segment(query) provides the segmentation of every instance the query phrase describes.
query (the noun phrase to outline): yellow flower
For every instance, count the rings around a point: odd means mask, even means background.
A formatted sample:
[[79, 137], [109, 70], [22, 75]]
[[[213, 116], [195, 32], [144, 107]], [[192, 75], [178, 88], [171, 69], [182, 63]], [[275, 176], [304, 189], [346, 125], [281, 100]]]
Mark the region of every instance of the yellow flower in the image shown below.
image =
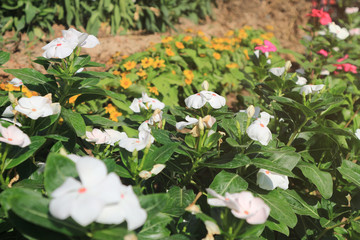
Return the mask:
[[165, 63], [164, 65], [165, 60], [156, 59], [153, 63], [153, 65], [152, 63], [153, 68], [157, 68], [166, 67]]
[[192, 83], [192, 79], [190, 79], [186, 78], [185, 81], [186, 84], [189, 85]]
[[170, 72], [174, 75], [176, 75], [176, 71], [174, 70], [173, 70]]
[[193, 80], [194, 76], [194, 75], [192, 71], [187, 69], [188, 70], [185, 70], [183, 71], [184, 75], [187, 79], [191, 79], [191, 82]]
[[193, 38], [190, 36], [185, 36], [183, 39], [184, 42], [187, 42], [191, 40]]
[[136, 64], [136, 62], [132, 61], [128, 61], [124, 64], [122, 65], [127, 69], [125, 70], [130, 70], [134, 68], [135, 68]]
[[263, 44], [263, 40], [262, 40], [258, 38], [254, 38], [256, 39], [252, 39], [251, 42], [251, 43], [255, 43], [257, 45], [262, 45]]
[[145, 72], [143, 69], [140, 69], [136, 74], [140, 77], [142, 77], [144, 80], [147, 76], [146, 70]]
[[110, 103], [105, 107], [104, 108], [106, 113], [110, 113], [110, 114], [117, 111], [115, 107]]
[[171, 48], [166, 48], [166, 50], [165, 51], [168, 56], [175, 56], [175, 54], [172, 50]]
[[154, 93], [157, 97], [159, 94], [158, 89], [154, 86], [155, 87], [148, 87], [150, 93]]
[[221, 59], [221, 55], [219, 53], [215, 52], [213, 53], [213, 57], [217, 60]]
[[229, 30], [226, 34], [227, 37], [230, 37], [234, 35], [234, 31], [233, 30]]
[[131, 80], [125, 76], [124, 75], [120, 81], [120, 86], [124, 88], [125, 89], [129, 88], [132, 84]]
[[248, 50], [246, 49], [244, 49], [243, 52], [244, 53], [247, 60], [251, 59], [250, 58], [248, 54]]
[[70, 104], [74, 104], [76, 100], [81, 94], [77, 94], [79, 95], [75, 95], [69, 98], [69, 102]]
[[112, 74], [115, 75], [120, 75], [121, 74], [120, 71], [115, 70], [115, 72], [114, 70]]
[[169, 36], [170, 37], [166, 37], [161, 40], [162, 43], [167, 43], [172, 41], [173, 39], [173, 38]]
[[153, 65], [154, 61], [154, 59], [152, 58], [147, 58], [147, 57], [143, 59], [142, 58], [141, 63], [142, 67], [145, 69]]
[[116, 112], [118, 111], [111, 113], [109, 117], [109, 119], [113, 121], [118, 122], [118, 117], [123, 115], [122, 114], [121, 112]]
[[193, 31], [193, 29], [189, 28], [188, 27], [185, 31], [189, 33], [192, 33]]
[[210, 39], [205, 36], [203, 36], [202, 39], [206, 42], [210, 41], [208, 40]]
[[184, 49], [184, 47], [183, 43], [179, 42], [176, 42], [175, 44], [178, 49]]
[[274, 34], [270, 32], [266, 32], [268, 33], [262, 34], [259, 36], [266, 40], [269, 40], [274, 37]]
[[123, 54], [122, 59], [125, 59], [129, 57], [129, 55], [124, 55]]
[[238, 34], [238, 38], [242, 39], [246, 39], [248, 36], [248, 35], [244, 29], [240, 29]]
[[226, 67], [230, 69], [233, 68], [237, 68], [240, 66], [236, 63], [229, 63], [231, 64], [227, 64]]
[[197, 35], [201, 37], [205, 36], [205, 33], [200, 30], [197, 32]]
[[246, 30], [251, 30], [252, 28], [253, 27], [247, 25], [242, 28]]

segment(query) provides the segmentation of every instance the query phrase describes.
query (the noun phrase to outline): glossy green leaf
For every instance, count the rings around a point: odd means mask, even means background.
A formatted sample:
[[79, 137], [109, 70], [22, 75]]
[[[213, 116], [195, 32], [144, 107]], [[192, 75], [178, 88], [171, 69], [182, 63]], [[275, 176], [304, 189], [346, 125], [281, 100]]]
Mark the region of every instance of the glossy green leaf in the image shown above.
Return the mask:
[[182, 215], [185, 211], [185, 208], [188, 206], [194, 201], [195, 197], [193, 190], [186, 190], [179, 188], [181, 187], [174, 186], [172, 187], [171, 187], [167, 193], [169, 196], [169, 200], [166, 204], [166, 206], [162, 211], [162, 213], [164, 213], [170, 216], [174, 217], [178, 217]]
[[360, 187], [360, 166], [357, 164], [347, 160], [343, 160], [342, 163], [341, 167], [338, 167], [337, 170], [341, 173], [344, 178]]
[[267, 159], [260, 158], [256, 158], [251, 160], [251, 163], [255, 165], [256, 167], [264, 169], [288, 176], [292, 177], [296, 177], [295, 176], [292, 172], [278, 164], [271, 161]]
[[86, 130], [86, 126], [84, 120], [80, 114], [69, 109], [62, 107], [61, 112], [61, 116], [63, 117], [64, 121], [69, 127], [73, 129], [73, 130], [77, 135], [79, 137], [85, 136]]
[[227, 158], [223, 156], [220, 157], [220, 158], [204, 162], [205, 163], [201, 163], [202, 166], [205, 166], [210, 168], [229, 169], [233, 169], [245, 166], [251, 162], [250, 159], [250, 158], [243, 154], [238, 154], [231, 158]]
[[295, 213], [299, 214], [300, 215], [307, 215], [313, 217], [311, 218], [319, 219], [320, 217], [315, 206], [312, 206], [305, 202], [298, 193], [294, 190], [283, 190], [285, 191], [280, 191], [282, 195], [286, 198], [287, 201], [291, 206]]
[[242, 178], [238, 175], [233, 173], [227, 172], [223, 169], [221, 172], [216, 175], [213, 181], [210, 185], [209, 188], [221, 195], [225, 195], [226, 192], [231, 193], [238, 193], [242, 191], [247, 189], [248, 185], [248, 183]]

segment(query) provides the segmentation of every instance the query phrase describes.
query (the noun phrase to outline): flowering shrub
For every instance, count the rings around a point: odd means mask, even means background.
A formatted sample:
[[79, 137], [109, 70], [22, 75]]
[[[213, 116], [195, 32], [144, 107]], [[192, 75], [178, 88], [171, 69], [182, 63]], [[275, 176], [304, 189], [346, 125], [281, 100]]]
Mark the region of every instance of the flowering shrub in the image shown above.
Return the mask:
[[[122, 61], [109, 73], [87, 71], [89, 67], [98, 66], [87, 56], [80, 55], [80, 49], [89, 36], [81, 32], [79, 37], [56, 40], [72, 47], [70, 53], [37, 58], [36, 62], [45, 67], [47, 74], [42, 74], [32, 69], [4, 70], [21, 80], [15, 80], [0, 93], [1, 110], [6, 118], [1, 120], [0, 181], [2, 190], [0, 194], [2, 236], [9, 238], [20, 235], [34, 239], [263, 239], [291, 238], [296, 239], [321, 239], [334, 236], [338, 239], [358, 239], [360, 235], [359, 183], [360, 169], [358, 159], [360, 154], [359, 83], [355, 70], [357, 66], [356, 52], [339, 41], [358, 41], [356, 35], [341, 39], [324, 25], [319, 25], [327, 31], [316, 40], [305, 56], [298, 54], [300, 69], [293, 70], [289, 61], [281, 60], [277, 53], [286, 51], [270, 40], [253, 43], [248, 37], [255, 32], [245, 29], [228, 33], [235, 38], [206, 40], [202, 35], [169, 37], [148, 51], [131, 56]], [[224, 89], [233, 81], [252, 96], [242, 98], [241, 111], [235, 112], [228, 108], [224, 94], [232, 88]], [[36, 91], [38, 96], [25, 97], [22, 89], [26, 86], [29, 91]], [[120, 116], [118, 107], [127, 115]], [[319, 45], [326, 40], [332, 44]], [[339, 47], [336, 51], [326, 46]], [[320, 75], [326, 69], [329, 75]], [[6, 61], [7, 54], [0, 53]]]

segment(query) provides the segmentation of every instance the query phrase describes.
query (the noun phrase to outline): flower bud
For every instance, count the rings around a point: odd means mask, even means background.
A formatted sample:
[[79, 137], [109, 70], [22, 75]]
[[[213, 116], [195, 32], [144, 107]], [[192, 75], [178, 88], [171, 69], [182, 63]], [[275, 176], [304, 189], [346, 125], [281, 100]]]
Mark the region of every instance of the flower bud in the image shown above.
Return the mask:
[[156, 175], [160, 173], [166, 166], [167, 165], [161, 164], [155, 164], [152, 169], [151, 172], [152, 174]]
[[14, 104], [16, 103], [16, 99], [12, 92], [8, 92], [8, 96], [11, 103]]
[[205, 124], [206, 128], [211, 128], [216, 121], [216, 119], [210, 115], [208, 115], [203, 118], [203, 123]]
[[202, 85], [203, 90], [208, 91], [209, 87], [209, 83], [205, 80], [202, 84], [201, 87]]
[[145, 180], [150, 178], [152, 175], [152, 173], [148, 171], [143, 170], [143, 171], [140, 172], [139, 175], [142, 179], [146, 179]]
[[286, 61], [285, 66], [285, 71], [288, 72], [291, 67], [292, 66], [291, 61]]
[[255, 112], [255, 107], [252, 105], [250, 105], [247, 109], [246, 111], [248, 118], [252, 118], [254, 116]]
[[198, 123], [199, 129], [200, 131], [204, 131], [204, 122], [202, 118], [200, 116], [199, 119]]

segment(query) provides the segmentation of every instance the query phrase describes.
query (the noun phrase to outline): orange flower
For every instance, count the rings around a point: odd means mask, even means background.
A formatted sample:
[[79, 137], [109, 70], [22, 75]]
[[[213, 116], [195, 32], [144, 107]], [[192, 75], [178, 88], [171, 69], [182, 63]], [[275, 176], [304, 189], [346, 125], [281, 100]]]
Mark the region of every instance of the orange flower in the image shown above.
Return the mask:
[[123, 54], [122, 59], [125, 59], [129, 57], [129, 55], [124, 55]]
[[233, 68], [237, 68], [240, 66], [236, 63], [229, 63], [231, 64], [227, 64], [226, 67], [230, 69]]
[[105, 107], [104, 108], [106, 113], [110, 113], [110, 114], [117, 111], [115, 107], [110, 103]]
[[263, 40], [262, 40], [258, 38], [254, 38], [256, 39], [252, 39], [251, 42], [251, 43], [255, 43], [257, 45], [262, 45], [263, 44]]
[[190, 79], [186, 78], [185, 81], [186, 84], [189, 85], [192, 83], [192, 79]]
[[176, 42], [175, 44], [178, 49], [184, 49], [184, 47], [183, 43], [179, 42]]
[[124, 64], [122, 65], [127, 69], [125, 70], [130, 70], [134, 68], [135, 68], [136, 64], [136, 62], [132, 61], [128, 61]]
[[120, 86], [124, 88], [125, 89], [129, 88], [132, 84], [131, 80], [125, 76], [120, 80]]
[[188, 70], [184, 70], [183, 72], [186, 78], [191, 79], [191, 81], [194, 77], [194, 75], [192, 71], [187, 69]]
[[167, 43], [172, 41], [173, 39], [173, 38], [169, 36], [170, 37], [166, 37], [161, 40], [162, 43]]
[[140, 77], [142, 77], [144, 80], [147, 76], [146, 70], [145, 72], [143, 69], [140, 69], [136, 74]]
[[142, 67], [145, 69], [153, 65], [154, 61], [154, 59], [152, 58], [147, 58], [147, 57], [143, 59], [142, 58], [141, 63]]
[[251, 30], [252, 28], [253, 27], [247, 25], [242, 28], [246, 30]]
[[155, 87], [148, 87], [150, 93], [154, 93], [157, 97], [159, 94], [158, 89], [154, 86]]
[[244, 49], [243, 52], [244, 53], [247, 60], [251, 59], [250, 58], [248, 54], [248, 50], [246, 49]]
[[115, 70], [115, 72], [114, 70], [112, 74], [115, 75], [120, 75], [121, 74], [120, 71]]
[[116, 112], [118, 111], [111, 113], [109, 117], [109, 119], [113, 121], [118, 122], [118, 117], [123, 115], [122, 114], [121, 112]]
[[274, 27], [271, 25], [266, 25], [265, 28], [270, 31], [274, 30]]
[[266, 40], [272, 40], [270, 39], [274, 37], [274, 34], [270, 32], [266, 32], [268, 33], [262, 34], [259, 36]]
[[205, 36], [205, 33], [200, 30], [197, 32], [197, 35], [201, 37]]
[[174, 75], [176, 75], [176, 71], [174, 70], [173, 70], [170, 72]]
[[210, 41], [208, 40], [210, 39], [205, 36], [203, 36], [202, 39], [206, 42]]
[[242, 39], [246, 39], [248, 36], [248, 35], [244, 29], [240, 29], [238, 34], [238, 38]]
[[153, 68], [157, 68], [166, 67], [165, 63], [164, 65], [165, 60], [156, 59], [153, 63], [153, 65], [152, 63]]
[[185, 31], [189, 33], [192, 33], [193, 31], [193, 29], [189, 28], [188, 27]]
[[172, 50], [171, 48], [166, 48], [166, 50], [165, 51], [168, 56], [175, 56], [175, 54]]
[[213, 56], [216, 60], [220, 60], [221, 59], [221, 55], [219, 53], [215, 52], [214, 51]]
[[69, 102], [70, 104], [74, 104], [76, 100], [81, 94], [76, 94], [78, 95], [75, 95], [69, 98]]
[[234, 31], [233, 30], [229, 30], [226, 34], [227, 37], [230, 37], [234, 35]]
[[187, 42], [191, 40], [193, 38], [190, 36], [185, 36], [183, 39], [184, 42]]

